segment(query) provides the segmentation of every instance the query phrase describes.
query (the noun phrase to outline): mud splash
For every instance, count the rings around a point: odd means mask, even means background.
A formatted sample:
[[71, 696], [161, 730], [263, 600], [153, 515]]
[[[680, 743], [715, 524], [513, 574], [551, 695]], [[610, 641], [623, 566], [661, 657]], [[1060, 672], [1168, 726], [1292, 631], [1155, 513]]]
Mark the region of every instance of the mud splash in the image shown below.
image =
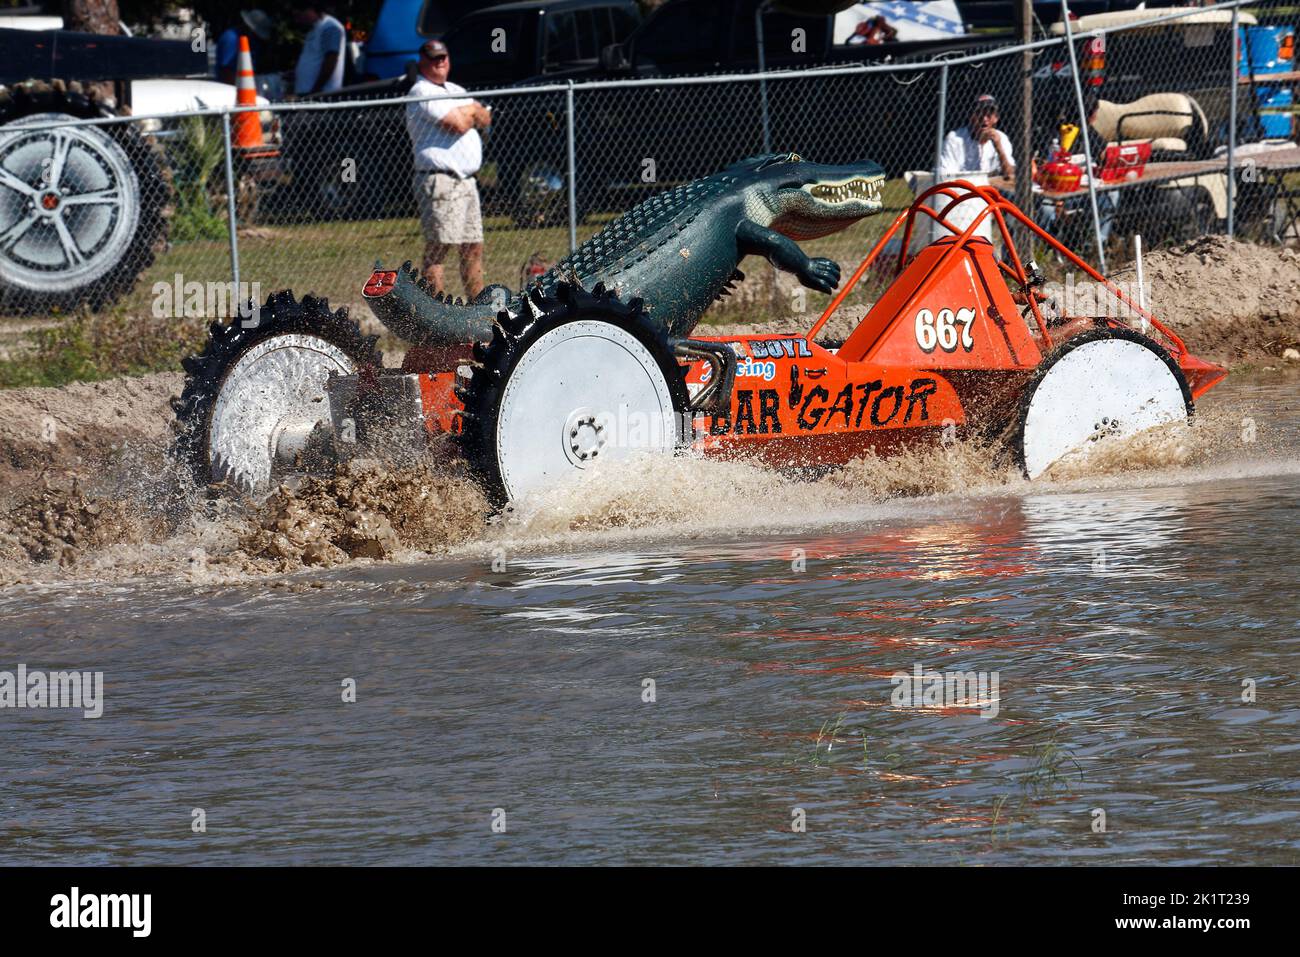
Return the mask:
[[[211, 501], [192, 488], [183, 515], [165, 515], [158, 492], [167, 468], [161, 461], [134, 462], [126, 475], [100, 474], [94, 495], [79, 481], [47, 482], [21, 498], [0, 520], [0, 583], [110, 580], [168, 574], [199, 583], [219, 583], [376, 561], [418, 561], [430, 555], [487, 553], [503, 546], [514, 552], [670, 537], [684, 538], [869, 523], [926, 499], [955, 499], [1200, 480], [1261, 468], [1295, 471], [1295, 431], [1255, 412], [1261, 397], [1222, 396], [1190, 425], [1172, 426], [1096, 447], [1089, 455], [1064, 461], [1034, 483], [1026, 482], [1002, 454], [971, 441], [857, 459], [838, 469], [813, 475], [693, 456], [647, 456], [604, 465], [584, 481], [558, 486], [517, 508], [494, 516], [477, 484], [446, 465], [426, 462], [400, 467], [357, 462], [331, 475], [280, 487], [261, 502]], [[1266, 406], [1295, 392], [1286, 380], [1268, 388]], [[142, 481], [139, 472], [154, 473], [152, 481]]]
[[10, 561], [25, 559], [35, 563], [51, 563], [64, 567], [74, 565], [84, 552], [120, 544], [139, 544], [162, 533], [158, 520], [144, 516], [131, 502], [87, 496], [75, 478], [69, 482], [56, 484], [45, 480], [38, 491], [27, 496], [5, 516], [0, 532], [0, 556]]
[[353, 463], [340, 469], [330, 478], [306, 478], [295, 488], [280, 486], [253, 515], [253, 528], [239, 538], [239, 549], [252, 563], [269, 562], [274, 570], [285, 571], [301, 566], [332, 566], [357, 558], [381, 560], [412, 554], [434, 554], [481, 531], [490, 510], [480, 489], [467, 479], [442, 475], [426, 464], [388, 470], [377, 463]]

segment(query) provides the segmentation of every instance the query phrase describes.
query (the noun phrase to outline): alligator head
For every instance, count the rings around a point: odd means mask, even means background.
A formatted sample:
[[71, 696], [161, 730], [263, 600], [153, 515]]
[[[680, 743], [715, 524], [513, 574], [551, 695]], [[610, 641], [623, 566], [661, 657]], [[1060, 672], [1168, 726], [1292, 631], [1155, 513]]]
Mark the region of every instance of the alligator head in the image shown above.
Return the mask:
[[755, 183], [752, 192], [767, 208], [771, 217], [770, 227], [795, 241], [814, 239], [842, 230], [860, 219], [882, 211], [881, 189], [886, 177], [883, 169], [876, 163], [865, 161], [847, 165], [831, 165], [808, 162], [792, 152], [752, 158], [736, 166], [746, 166]]

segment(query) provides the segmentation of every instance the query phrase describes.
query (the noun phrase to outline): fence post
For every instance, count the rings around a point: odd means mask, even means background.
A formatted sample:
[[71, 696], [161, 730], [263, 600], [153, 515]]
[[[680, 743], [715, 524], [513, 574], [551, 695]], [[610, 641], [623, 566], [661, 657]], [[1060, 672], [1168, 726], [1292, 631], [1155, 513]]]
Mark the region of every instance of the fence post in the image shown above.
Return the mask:
[[940, 83], [938, 105], [938, 116], [933, 174], [933, 183], [937, 184], [939, 180], [939, 170], [946, 130], [946, 110], [949, 70], [948, 63], [944, 63], [940, 70]]
[[759, 84], [763, 145], [764, 154], [771, 152], [771, 139], [770, 122], [766, 78], [765, 47], [763, 28], [763, 16], [770, 4], [771, 0], [764, 0], [755, 8], [755, 29], [757, 48], [757, 62], [759, 73]]
[[1234, 239], [1235, 221], [1236, 176], [1235, 155], [1237, 134], [1238, 108], [1239, 34], [1239, 6], [1233, 6], [1232, 11], [1231, 27], [1230, 88], [1230, 110], [1229, 121], [1227, 195], [1227, 236]]
[[575, 106], [574, 81], [569, 79], [566, 92], [566, 118], [568, 184], [569, 249], [571, 253], [577, 249], [576, 232], [577, 223], [576, 218], [576, 157], [574, 112]]
[[233, 283], [233, 296], [236, 300], [240, 295], [240, 266], [237, 233], [236, 192], [233, 168], [232, 142], [230, 114], [228, 110], [223, 110], [221, 114], [222, 120], [226, 189], [227, 187], [228, 227], [232, 277]]
[[1062, 18], [1070, 59], [1077, 106], [1081, 120], [1080, 127], [1085, 154], [1085, 159], [1088, 176], [1088, 188], [1099, 269], [1103, 276], [1107, 273], [1107, 269], [1104, 247], [1101, 236], [1099, 211], [1097, 203], [1095, 170], [1092, 159], [1092, 151], [1088, 127], [1088, 119], [1085, 113], [1081, 80], [1074, 43], [1067, 0], [1061, 0]]

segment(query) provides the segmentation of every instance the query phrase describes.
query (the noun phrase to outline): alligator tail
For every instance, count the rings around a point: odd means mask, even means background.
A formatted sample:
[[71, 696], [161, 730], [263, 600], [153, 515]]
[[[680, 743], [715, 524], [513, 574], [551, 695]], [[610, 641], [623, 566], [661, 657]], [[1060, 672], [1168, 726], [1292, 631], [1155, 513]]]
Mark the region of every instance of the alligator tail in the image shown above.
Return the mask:
[[471, 303], [446, 295], [432, 293], [427, 283], [407, 261], [397, 272], [391, 287], [364, 294], [366, 302], [379, 320], [401, 339], [416, 345], [446, 345], [468, 343], [490, 338], [495, 311], [493, 301], [480, 297]]

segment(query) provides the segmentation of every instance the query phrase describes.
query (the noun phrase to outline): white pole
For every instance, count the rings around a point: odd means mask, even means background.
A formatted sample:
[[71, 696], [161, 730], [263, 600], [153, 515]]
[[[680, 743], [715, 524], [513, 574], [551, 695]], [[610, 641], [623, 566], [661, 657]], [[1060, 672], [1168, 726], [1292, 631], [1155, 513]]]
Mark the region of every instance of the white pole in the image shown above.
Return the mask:
[[1137, 303], [1144, 313], [1141, 317], [1141, 330], [1144, 334], [1148, 333], [1149, 323], [1144, 311], [1149, 309], [1146, 297], [1146, 292], [1144, 272], [1142, 242], [1140, 234], [1134, 234], [1134, 247], [1136, 263], [1136, 275], [1138, 286]]

